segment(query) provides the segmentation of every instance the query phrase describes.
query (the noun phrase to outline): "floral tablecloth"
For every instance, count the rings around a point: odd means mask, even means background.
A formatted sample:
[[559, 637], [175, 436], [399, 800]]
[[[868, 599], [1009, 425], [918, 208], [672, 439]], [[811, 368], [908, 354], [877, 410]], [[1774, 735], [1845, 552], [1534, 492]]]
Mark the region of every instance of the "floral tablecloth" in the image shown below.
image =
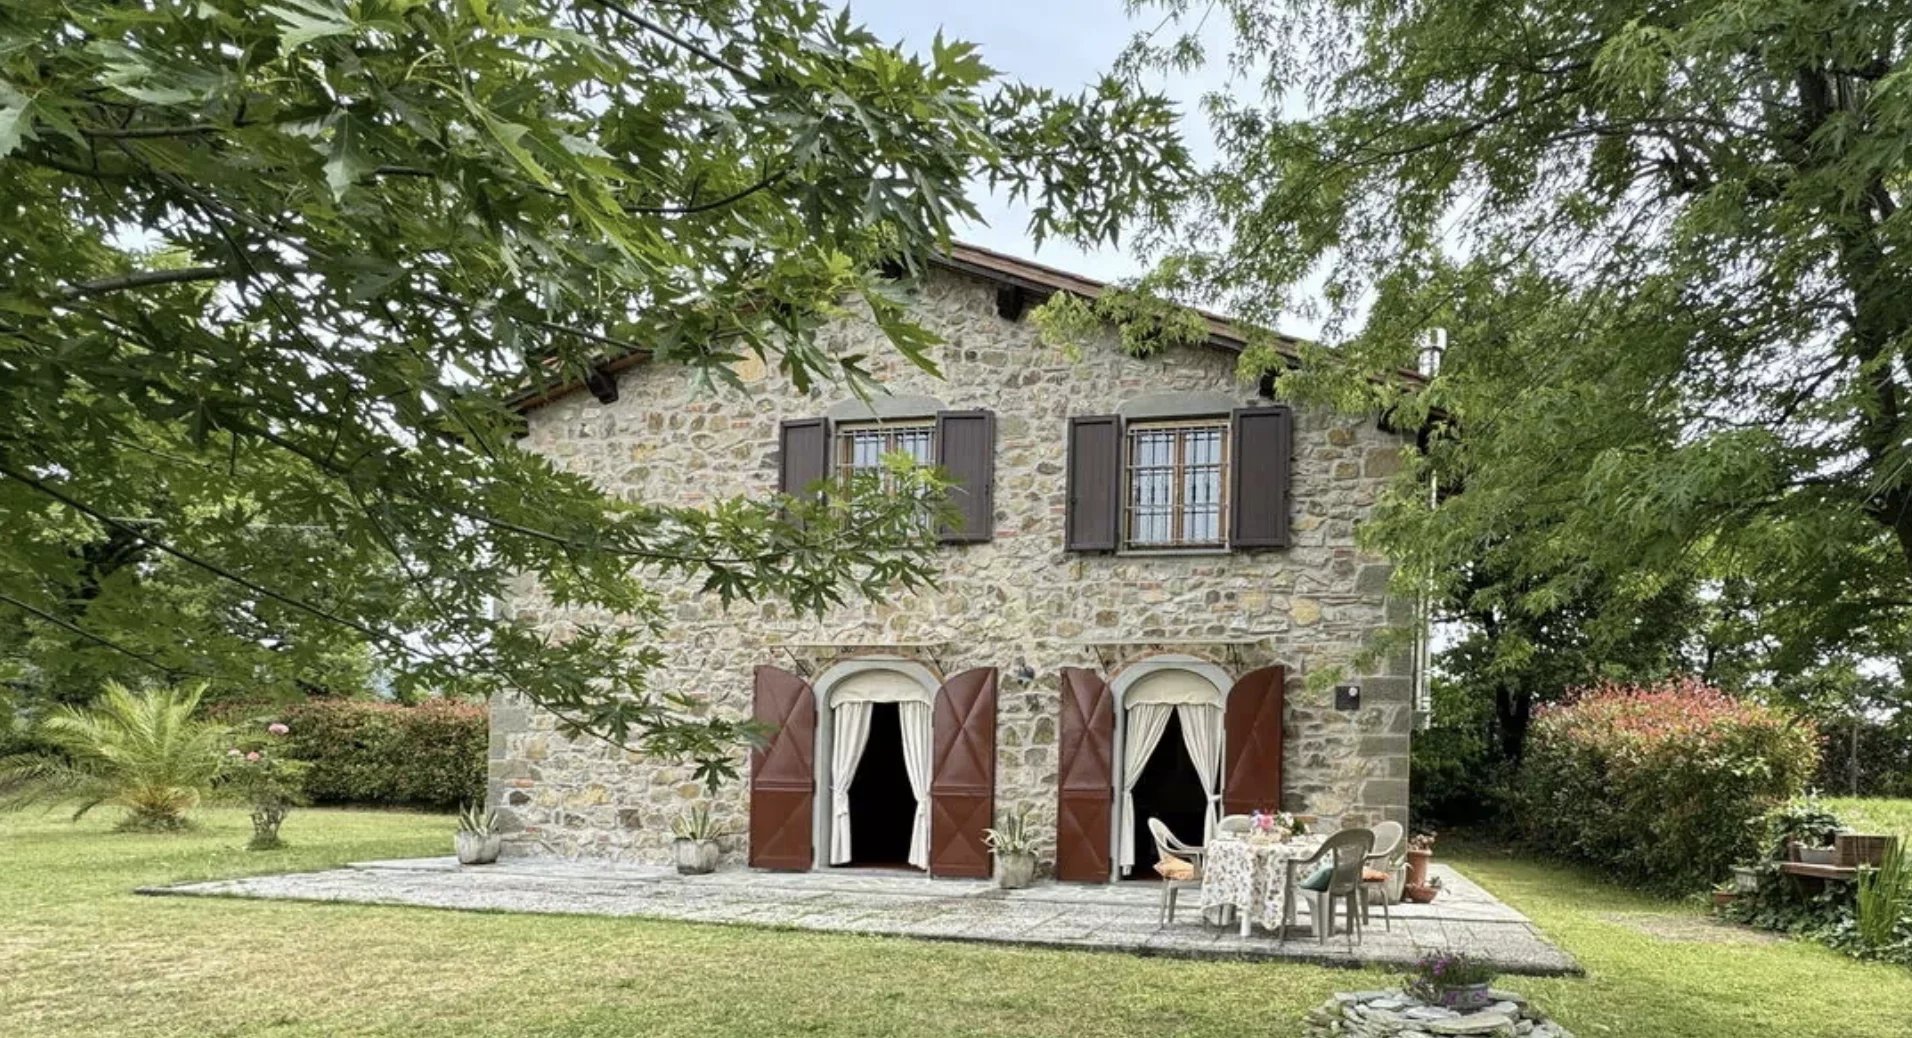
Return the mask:
[[1281, 926], [1286, 860], [1308, 858], [1319, 850], [1326, 837], [1312, 834], [1282, 839], [1216, 832], [1207, 843], [1204, 859], [1201, 904], [1205, 913], [1223, 906], [1233, 906], [1239, 915], [1243, 937], [1248, 935], [1254, 922], [1272, 929]]

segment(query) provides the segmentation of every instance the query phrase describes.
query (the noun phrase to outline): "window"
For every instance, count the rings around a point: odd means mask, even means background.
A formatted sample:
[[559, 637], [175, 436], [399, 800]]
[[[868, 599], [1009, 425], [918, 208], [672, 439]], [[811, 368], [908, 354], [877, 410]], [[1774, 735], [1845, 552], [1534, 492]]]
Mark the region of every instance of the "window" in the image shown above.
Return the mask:
[[882, 472], [881, 460], [884, 455], [893, 452], [903, 453], [919, 464], [932, 465], [937, 462], [935, 438], [936, 423], [930, 420], [922, 422], [843, 424], [836, 428], [836, 464], [839, 475], [847, 481], [860, 472]]
[[1229, 420], [1211, 419], [1129, 424], [1127, 430], [1123, 542], [1126, 547], [1159, 548], [1223, 547], [1226, 543], [1226, 474]]

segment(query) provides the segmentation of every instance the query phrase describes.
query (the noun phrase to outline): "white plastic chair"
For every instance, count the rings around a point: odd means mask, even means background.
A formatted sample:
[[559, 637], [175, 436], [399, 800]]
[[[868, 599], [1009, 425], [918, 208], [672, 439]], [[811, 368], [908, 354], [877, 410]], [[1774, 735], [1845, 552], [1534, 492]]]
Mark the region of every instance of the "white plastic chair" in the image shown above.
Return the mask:
[[[1361, 929], [1361, 917], [1358, 905], [1362, 864], [1373, 849], [1374, 833], [1366, 829], [1347, 829], [1329, 836], [1318, 851], [1307, 859], [1288, 859], [1285, 863], [1284, 905], [1280, 939], [1285, 940], [1288, 928], [1294, 924], [1298, 898], [1307, 899], [1316, 939], [1324, 944], [1332, 930], [1336, 902], [1345, 905], [1349, 947], [1351, 951]], [[1333, 864], [1328, 888], [1323, 891], [1302, 890], [1299, 880], [1325, 859]]]
[[1200, 887], [1202, 882], [1202, 863], [1206, 848], [1185, 844], [1177, 838], [1160, 819], [1151, 817], [1147, 823], [1156, 846], [1158, 861], [1164, 856], [1171, 855], [1190, 861], [1196, 869], [1189, 879], [1175, 880], [1162, 876], [1160, 913], [1159, 918], [1164, 925], [1172, 925], [1178, 891], [1182, 889]]
[[1386, 878], [1378, 881], [1362, 880], [1360, 906], [1364, 925], [1369, 920], [1371, 903], [1377, 896], [1383, 909], [1384, 929], [1391, 932], [1391, 916], [1390, 905], [1399, 898], [1399, 882], [1404, 881], [1405, 867], [1406, 833], [1401, 823], [1389, 820], [1374, 825], [1374, 850], [1364, 861], [1364, 868], [1373, 868], [1386, 874]]
[[1239, 814], [1225, 815], [1218, 821], [1216, 827], [1218, 832], [1231, 833], [1248, 833], [1252, 827], [1252, 820], [1250, 816]]

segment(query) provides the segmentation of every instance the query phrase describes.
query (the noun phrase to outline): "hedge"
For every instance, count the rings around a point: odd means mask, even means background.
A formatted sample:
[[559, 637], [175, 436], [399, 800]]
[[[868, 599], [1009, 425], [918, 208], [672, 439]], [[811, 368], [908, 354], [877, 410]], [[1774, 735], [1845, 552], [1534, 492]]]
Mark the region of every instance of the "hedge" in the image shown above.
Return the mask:
[[1580, 690], [1566, 702], [1537, 710], [1514, 789], [1515, 825], [1539, 850], [1593, 864], [1618, 877], [1670, 890], [1697, 891], [1723, 876], [1734, 862], [1751, 859], [1758, 851], [1757, 821], [1772, 807], [1801, 792], [1818, 765], [1818, 735], [1810, 723], [1779, 709], [1737, 699], [1693, 679], [1676, 679], [1649, 686], [1606, 685]]
[[311, 763], [305, 790], [315, 803], [383, 805], [450, 808], [468, 801], [482, 801], [485, 794], [488, 720], [485, 706], [451, 701], [432, 701], [416, 706], [367, 701], [316, 700], [270, 709], [271, 716], [288, 724], [287, 755]]

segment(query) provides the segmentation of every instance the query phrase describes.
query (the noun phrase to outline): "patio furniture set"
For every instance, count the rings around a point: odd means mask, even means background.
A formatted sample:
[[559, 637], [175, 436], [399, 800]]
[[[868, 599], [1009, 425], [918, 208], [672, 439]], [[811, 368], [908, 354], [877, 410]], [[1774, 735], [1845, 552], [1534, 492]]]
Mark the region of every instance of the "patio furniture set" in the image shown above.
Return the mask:
[[1241, 937], [1250, 937], [1256, 924], [1274, 932], [1284, 942], [1304, 905], [1317, 941], [1325, 943], [1334, 929], [1335, 915], [1341, 914], [1350, 949], [1359, 940], [1376, 904], [1380, 907], [1385, 929], [1391, 930], [1390, 905], [1401, 900], [1406, 871], [1407, 836], [1401, 823], [1386, 820], [1371, 828], [1349, 828], [1330, 834], [1305, 833], [1286, 816], [1232, 815], [1220, 819], [1204, 847], [1181, 842], [1158, 818], [1147, 820], [1160, 860], [1156, 870], [1163, 876], [1160, 909], [1162, 923], [1172, 925], [1180, 891], [1199, 890], [1203, 921], [1224, 925], [1238, 920]]

